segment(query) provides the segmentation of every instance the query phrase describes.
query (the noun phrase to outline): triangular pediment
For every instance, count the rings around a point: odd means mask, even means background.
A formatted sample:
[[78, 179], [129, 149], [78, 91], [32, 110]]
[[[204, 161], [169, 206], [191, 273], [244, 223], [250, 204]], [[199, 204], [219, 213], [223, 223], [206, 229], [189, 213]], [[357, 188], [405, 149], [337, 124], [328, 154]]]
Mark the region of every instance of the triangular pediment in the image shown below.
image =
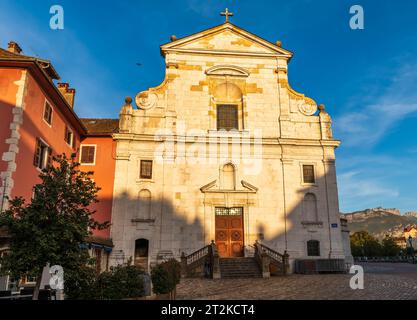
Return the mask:
[[201, 187], [200, 190], [203, 193], [256, 193], [258, 190], [258, 188], [247, 182], [243, 180], [241, 182], [241, 188], [236, 189], [234, 190], [224, 189], [220, 189], [216, 179], [213, 181]]
[[236, 54], [268, 56], [284, 56], [291, 59], [292, 53], [274, 44], [230, 23], [225, 23], [216, 27], [202, 31], [197, 33], [171, 42], [161, 46], [162, 55], [170, 51], [199, 53], [211, 53]]

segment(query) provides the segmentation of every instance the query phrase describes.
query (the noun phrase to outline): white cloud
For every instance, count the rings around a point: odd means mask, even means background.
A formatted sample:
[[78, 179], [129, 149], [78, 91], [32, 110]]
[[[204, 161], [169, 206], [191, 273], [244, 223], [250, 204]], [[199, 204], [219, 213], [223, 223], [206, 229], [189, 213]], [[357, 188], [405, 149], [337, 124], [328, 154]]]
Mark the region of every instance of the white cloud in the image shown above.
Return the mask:
[[213, 14], [213, 1], [209, 0], [202, 1], [200, 0], [188, 0], [187, 3], [190, 10], [204, 17], [211, 17]]
[[380, 96], [369, 97], [371, 96], [362, 97], [361, 101], [376, 101], [373, 103], [360, 105], [357, 97], [352, 98], [357, 101], [355, 107], [358, 111], [351, 112], [348, 110], [342, 115], [335, 118], [335, 130], [339, 132], [340, 137], [347, 146], [363, 146], [367, 147], [376, 143], [381, 139], [394, 127], [405, 118], [411, 115], [417, 114], [417, 92], [415, 88], [417, 84], [417, 65], [406, 65], [398, 69], [398, 71], [392, 79], [391, 84], [383, 90], [380, 90]]
[[376, 201], [380, 201], [380, 199], [384, 197], [393, 198], [397, 198], [401, 195], [397, 188], [390, 186], [386, 186], [383, 182], [376, 178], [371, 178], [363, 176], [362, 171], [350, 171], [338, 175], [338, 179], [340, 192], [340, 197], [345, 201], [352, 202], [352, 199], [359, 201], [374, 201], [375, 205], [377, 204]]

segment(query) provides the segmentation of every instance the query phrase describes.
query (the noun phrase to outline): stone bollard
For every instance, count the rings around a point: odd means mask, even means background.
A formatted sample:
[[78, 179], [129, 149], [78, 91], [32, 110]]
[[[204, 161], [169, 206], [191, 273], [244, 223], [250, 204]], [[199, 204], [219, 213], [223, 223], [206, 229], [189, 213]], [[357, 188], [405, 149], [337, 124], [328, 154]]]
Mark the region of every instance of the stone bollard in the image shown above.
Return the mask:
[[184, 278], [187, 276], [187, 259], [184, 252], [182, 252], [181, 257], [181, 277]]

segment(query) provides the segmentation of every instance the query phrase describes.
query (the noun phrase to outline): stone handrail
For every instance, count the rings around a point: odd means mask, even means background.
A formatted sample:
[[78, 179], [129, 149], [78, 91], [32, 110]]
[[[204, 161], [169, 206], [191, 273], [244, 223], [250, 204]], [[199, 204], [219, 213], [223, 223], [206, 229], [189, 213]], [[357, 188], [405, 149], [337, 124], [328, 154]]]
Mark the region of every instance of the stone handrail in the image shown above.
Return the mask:
[[254, 248], [255, 248], [255, 252], [254, 257], [258, 264], [262, 272], [262, 277], [265, 278], [269, 278], [270, 276], [270, 270], [269, 265], [270, 267], [270, 259], [266, 253], [261, 248], [258, 243], [255, 243]]
[[208, 272], [212, 278], [219, 278], [220, 273], [219, 268], [219, 257], [217, 252], [217, 248], [213, 240], [210, 244], [194, 252], [187, 256], [183, 252], [181, 256], [181, 272], [183, 277], [190, 275], [192, 271], [200, 267], [204, 267], [204, 273]]
[[217, 247], [214, 241], [212, 240], [210, 245], [211, 247], [211, 255], [210, 259], [211, 275], [212, 279], [219, 279], [221, 278], [220, 269], [220, 260], [218, 252]]
[[282, 274], [287, 274], [288, 263], [288, 259], [289, 257], [286, 251], [282, 254], [268, 247], [267, 246], [256, 241], [254, 246], [255, 248], [255, 256], [262, 257], [266, 256], [268, 259], [263, 258], [263, 262], [262, 264], [263, 270], [265, 267], [265, 263], [267, 263], [268, 265], [268, 273], [269, 271], [269, 264], [273, 263], [277, 264], [278, 265], [282, 268]]
[[210, 245], [208, 245], [204, 247], [187, 256], [186, 258], [187, 266], [191, 265], [195, 263], [197, 263], [202, 259], [207, 257], [205, 256], [208, 256], [210, 249]]

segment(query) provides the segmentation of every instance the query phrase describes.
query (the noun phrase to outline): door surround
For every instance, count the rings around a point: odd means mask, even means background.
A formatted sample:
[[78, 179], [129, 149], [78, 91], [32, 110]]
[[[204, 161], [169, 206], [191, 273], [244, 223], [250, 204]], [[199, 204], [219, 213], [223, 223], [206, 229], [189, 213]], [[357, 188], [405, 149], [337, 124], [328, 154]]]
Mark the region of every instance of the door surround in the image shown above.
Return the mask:
[[243, 257], [245, 245], [244, 236], [244, 207], [215, 207], [215, 240], [218, 250], [219, 256], [222, 258]]

